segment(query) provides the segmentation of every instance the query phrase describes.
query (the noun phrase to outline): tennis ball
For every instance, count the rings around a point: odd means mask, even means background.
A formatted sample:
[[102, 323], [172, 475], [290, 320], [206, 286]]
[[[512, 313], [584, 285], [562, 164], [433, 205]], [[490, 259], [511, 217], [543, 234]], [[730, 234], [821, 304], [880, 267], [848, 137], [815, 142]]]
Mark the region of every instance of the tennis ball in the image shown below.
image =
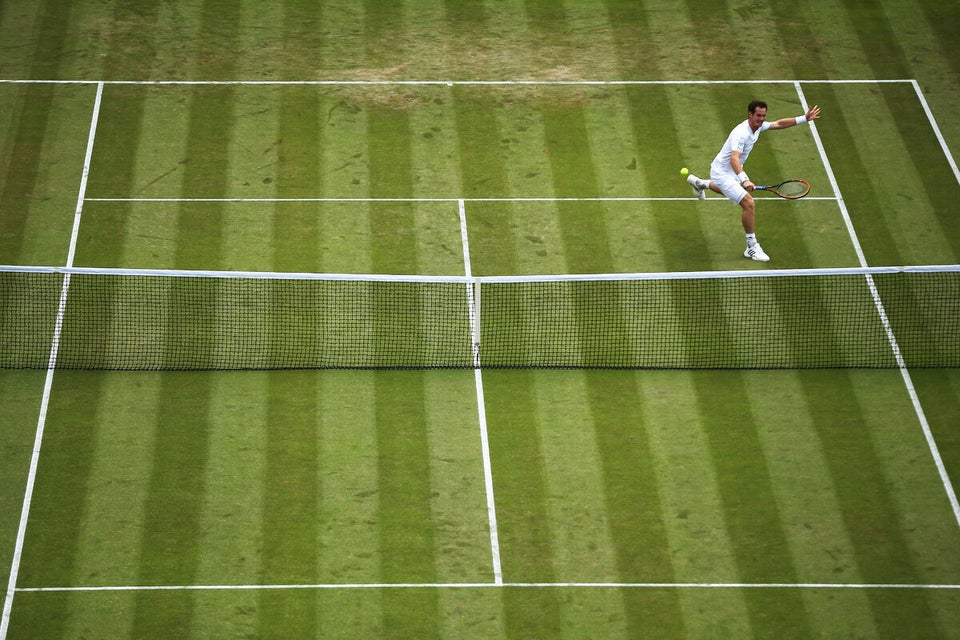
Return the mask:
[[681, 177], [682, 176], [686, 176], [690, 173], [689, 172], [688, 168], [684, 167], [680, 170]]

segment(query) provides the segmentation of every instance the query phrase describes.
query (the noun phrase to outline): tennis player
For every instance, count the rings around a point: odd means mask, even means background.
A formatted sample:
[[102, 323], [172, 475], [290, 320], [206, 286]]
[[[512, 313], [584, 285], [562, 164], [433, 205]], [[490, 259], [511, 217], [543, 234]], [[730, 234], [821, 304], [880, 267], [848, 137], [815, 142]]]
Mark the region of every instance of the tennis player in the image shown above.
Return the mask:
[[744, 170], [744, 165], [761, 132], [769, 130], [779, 130], [806, 123], [820, 117], [820, 107], [812, 106], [804, 115], [785, 118], [770, 122], [766, 121], [767, 105], [764, 101], [753, 101], [748, 106], [748, 118], [733, 129], [711, 165], [709, 182], [691, 174], [686, 179], [699, 199], [704, 199], [706, 188], [721, 194], [742, 208], [742, 225], [746, 234], [747, 247], [743, 257], [765, 262], [770, 260], [756, 239], [755, 228], [755, 201], [750, 193], [756, 187]]

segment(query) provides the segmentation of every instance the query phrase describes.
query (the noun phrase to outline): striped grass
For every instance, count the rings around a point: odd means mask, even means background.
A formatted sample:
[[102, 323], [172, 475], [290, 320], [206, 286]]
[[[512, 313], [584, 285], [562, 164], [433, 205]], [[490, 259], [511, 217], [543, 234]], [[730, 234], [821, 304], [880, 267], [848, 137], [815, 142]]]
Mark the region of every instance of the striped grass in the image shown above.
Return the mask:
[[[726, 583], [956, 585], [960, 574], [956, 523], [899, 375], [892, 371], [674, 372], [497, 371], [483, 373], [505, 586], [494, 587], [472, 372], [80, 373], [57, 371], [20, 572], [19, 587], [430, 583], [485, 586], [141, 591], [16, 592], [10, 637], [881, 637], [957, 637], [958, 589], [652, 586]], [[497, 87], [441, 84], [428, 86], [106, 86], [87, 196], [94, 198], [444, 197], [454, 202], [85, 202], [76, 263], [94, 266], [445, 274], [462, 275], [457, 197], [690, 196], [676, 168], [705, 169], [723, 136], [757, 94], [771, 102], [771, 116], [799, 112], [798, 92], [788, 84]], [[568, 2], [426, 0], [298, 2], [66, 3], [6, 1], [0, 8], [0, 78], [161, 79], [481, 79], [917, 78], [953, 149], [958, 142], [955, 37], [958, 12], [949, 2], [816, 2], [802, 12], [780, 0], [765, 5], [619, 0]], [[960, 239], [951, 219], [958, 187], [910, 83], [847, 86], [805, 83], [805, 96], [825, 109], [818, 127], [869, 264], [955, 263]], [[480, 275], [744, 268], [736, 208], [714, 198], [707, 202], [465, 202], [473, 272]], [[0, 85], [0, 263], [63, 264], [92, 103], [93, 85]], [[834, 201], [760, 202], [760, 236], [779, 267], [848, 266], [857, 261]], [[20, 504], [43, 374], [0, 371], [4, 504]], [[910, 372], [951, 476], [960, 477], [960, 383], [952, 370]], [[808, 130], [765, 135], [751, 162], [751, 175], [803, 174], [821, 197], [834, 197]], [[754, 56], [729, 63], [735, 33], [749, 26]], [[4, 508], [0, 538], [12, 548], [18, 513]], [[565, 580], [609, 586], [546, 586]]]
[[[0, 453], [3, 463], [0, 467], [0, 491], [5, 504], [13, 504], [16, 495], [22, 496], [24, 479], [28, 472], [37, 420], [37, 412], [42, 396], [44, 373], [34, 371], [0, 370], [0, 422], [4, 427], [0, 433]], [[5, 508], [0, 511], [0, 543], [8, 549], [14, 549], [19, 519], [16, 508]], [[0, 562], [4, 575], [8, 575], [11, 567], [12, 554], [0, 555]]]
[[[428, 417], [430, 374], [274, 373], [223, 379], [220, 374], [60, 374], [21, 574], [22, 585], [381, 583], [490, 581], [471, 382], [464, 374], [442, 374], [438, 420]], [[860, 376], [816, 374], [678, 374], [496, 372], [485, 375], [506, 582], [811, 582], [950, 583], [955, 575], [952, 524], [931, 466], [889, 466], [927, 456], [896, 378], [880, 396], [900, 398], [888, 410], [870, 412], [879, 380], [868, 383], [866, 404], [856, 402]], [[620, 196], [636, 185], [667, 185], [668, 173], [637, 141], [609, 154], [624, 108], [641, 123], [657, 121], [647, 98], [660, 94], [675, 105], [726, 102], [727, 89], [620, 88], [599, 90], [442, 88], [352, 89], [213, 87], [179, 88], [110, 87], [137, 119], [160, 114], [171, 126], [115, 128], [130, 119], [106, 106], [103, 135], [117, 142], [118, 155], [96, 155], [89, 188], [94, 197], [142, 193], [196, 197], [335, 195], [399, 198], [456, 191], [563, 197], [612, 189]], [[115, 266], [461, 273], [453, 203], [90, 202], [85, 211], [77, 260]], [[473, 271], [486, 274], [703, 268], [743, 264], [717, 255], [737, 234], [726, 203], [467, 202]], [[657, 628], [675, 636], [718, 620], [731, 632], [767, 636], [788, 625], [799, 638], [839, 625], [848, 607], [860, 612], [851, 629], [898, 636], [918, 620], [934, 620], [944, 634], [953, 621], [928, 592], [869, 591], [834, 609], [809, 591], [576, 591], [504, 588], [498, 598], [484, 595], [500, 633], [550, 636], [596, 622], [588, 611], [604, 610], [612, 635], [632, 636]], [[797, 267], [854, 259], [829, 201], [811, 201], [799, 212], [776, 202], [761, 203], [770, 236]], [[461, 597], [436, 588], [358, 596], [359, 606], [379, 612], [368, 623], [370, 632], [434, 637], [458, 629], [447, 607], [462, 610]], [[270, 633], [310, 634], [331, 625], [323, 594], [266, 590], [255, 597], [241, 596], [231, 623]], [[118, 634], [188, 633], [209, 625], [210, 597], [141, 592], [119, 598]], [[28, 626], [91, 596], [52, 593], [18, 619]], [[767, 163], [810, 154], [809, 140], [777, 138], [759, 158]], [[903, 432], [891, 432], [894, 456], [861, 435], [872, 426], [906, 425], [915, 454], [903, 452]], [[69, 636], [102, 615], [81, 606], [78, 617], [46, 623], [51, 636]], [[766, 430], [790, 399], [800, 397], [798, 429]], [[147, 439], [97, 431], [143, 423], [152, 413], [155, 426]], [[451, 462], [461, 481], [433, 453], [447, 445], [453, 455], [472, 450], [472, 462]], [[263, 477], [259, 490], [245, 493], [240, 478]], [[817, 500], [806, 497], [797, 478], [816, 482]], [[470, 131], [475, 121], [482, 136], [452, 136], [444, 127]], [[203, 125], [214, 113], [235, 115], [212, 129]], [[110, 512], [127, 503], [143, 505], [125, 517]], [[453, 415], [461, 445], [446, 443]], [[686, 161], [697, 149], [683, 149], [678, 135], [675, 154]], [[325, 483], [322, 472], [340, 468], [345, 475]], [[794, 461], [818, 460], [814, 471], [792, 466]], [[444, 126], [423, 127], [433, 110]], [[275, 132], [261, 123], [278, 112]], [[370, 141], [364, 148], [338, 128]], [[302, 114], [327, 113], [326, 124]], [[904, 495], [887, 488], [895, 476]], [[352, 409], [340, 401], [367, 398]], [[448, 395], [455, 379], [461, 395]]]
[[[61, 393], [48, 432], [30, 536], [21, 570], [22, 586], [148, 584], [154, 574], [165, 584], [344, 582], [490, 581], [475, 424], [469, 418], [471, 376], [460, 374], [254, 374], [105, 374], [97, 390], [104, 400], [90, 403], [91, 374], [60, 373]], [[954, 526], [919, 433], [910, 426], [910, 408], [894, 373], [757, 374], [495, 372], [485, 375], [505, 577], [510, 582], [805, 582], [940, 583], [957, 575]], [[816, 592], [747, 590], [710, 594], [672, 590], [568, 593], [551, 589], [519, 590], [507, 587], [501, 595], [502, 625], [514, 632], [548, 632], [593, 619], [579, 607], [601, 607], [626, 636], [676, 623], [697, 624], [704, 598], [732, 611], [726, 623], [762, 636], [766, 626], [788, 619], [796, 630], [855, 624], [824, 616]], [[874, 590], [842, 596], [847, 608], [858, 601], [862, 618], [894, 635], [915, 619], [937, 620], [946, 630], [952, 622], [935, 593]], [[209, 418], [179, 419], [185, 425], [205, 425], [205, 469], [194, 475], [181, 454], [176, 482], [156, 473], [173, 418], [163, 399], [181, 396], [195, 414], [201, 393], [217, 399]], [[376, 603], [358, 595], [391, 628], [434, 634], [429, 624], [447, 625], [461, 595], [430, 590], [384, 594]], [[210, 607], [211, 595], [139, 593], [113, 619], [142, 630], [177, 628]], [[327, 627], [332, 613], [321, 604], [334, 596], [263, 591], [249, 617], [292, 632]], [[24, 619], [87, 601], [93, 594], [49, 595], [24, 608]], [[200, 508], [192, 520], [175, 487], [198, 481]], [[153, 433], [130, 431], [131, 417], [138, 423], [153, 413]], [[838, 416], [833, 394], [862, 407]], [[57, 468], [71, 471], [77, 496], [65, 491]], [[133, 404], [128, 386], [157, 389]], [[432, 379], [434, 401], [413, 390]], [[42, 624], [54, 634], [70, 634], [51, 618]], [[461, 395], [450, 396], [452, 377], [459, 376]], [[422, 425], [436, 425], [435, 435], [415, 435]], [[409, 409], [382, 415], [376, 406], [405, 407]], [[200, 543], [195, 561], [182, 545]], [[401, 477], [393, 472], [391, 458], [404, 463]], [[436, 615], [409, 617], [426, 606]], [[99, 419], [80, 410], [94, 403]], [[36, 596], [20, 594], [17, 602], [31, 603]], [[77, 447], [81, 440], [97, 444], [93, 450]], [[182, 629], [205, 628], [202, 618]], [[232, 625], [245, 620], [237, 606]], [[82, 424], [99, 425], [83, 437]], [[274, 467], [271, 451], [284, 451]], [[44, 534], [44, 521], [58, 524]], [[455, 510], [437, 511], [438, 501]]]
[[75, 209], [86, 142], [95, 93], [94, 87], [72, 88], [54, 86], [25, 85], [3, 87], [0, 91], [0, 216], [0, 261], [4, 264], [26, 264], [63, 263], [66, 259], [72, 222], [71, 212]]

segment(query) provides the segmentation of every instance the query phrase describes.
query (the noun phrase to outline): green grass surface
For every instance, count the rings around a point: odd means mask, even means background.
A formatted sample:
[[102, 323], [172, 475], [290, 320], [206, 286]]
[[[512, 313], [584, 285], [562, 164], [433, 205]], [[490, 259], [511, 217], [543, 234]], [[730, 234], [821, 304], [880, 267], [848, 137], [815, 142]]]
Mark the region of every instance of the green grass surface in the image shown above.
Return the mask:
[[[960, 531], [900, 371], [822, 371], [483, 371], [484, 407], [479, 407], [473, 371], [55, 372], [7, 638], [357, 638], [960, 638]], [[723, 201], [568, 202], [561, 197], [690, 197], [678, 167], [702, 173], [751, 98], [765, 98], [773, 118], [801, 112], [793, 83], [569, 85], [105, 85], [76, 248], [77, 266], [459, 275], [464, 273], [457, 202], [276, 202], [276, 198], [464, 198], [473, 275], [764, 269], [743, 259], [738, 209]], [[956, 263], [960, 247], [956, 208], [960, 188], [912, 83], [824, 84], [813, 80], [916, 80], [950, 150], [960, 149], [959, 10], [948, 2], [820, 0], [808, 4], [613, 0], [196, 1], [178, 2], [0, 1], [0, 80], [733, 80], [801, 80], [804, 97], [825, 110], [816, 128], [869, 265]], [[0, 264], [64, 265], [70, 242], [97, 84], [0, 84]], [[0, 392], [0, 568], [11, 571], [46, 373], [1, 370]], [[856, 266], [859, 261], [835, 200], [758, 203], [758, 233], [777, 268]], [[814, 183], [813, 197], [834, 195], [809, 128], [765, 134], [750, 161], [750, 175], [764, 181], [797, 175]], [[947, 474], [960, 479], [960, 375], [953, 369], [910, 372]], [[504, 586], [495, 586], [479, 409], [486, 419]], [[118, 202], [95, 198], [264, 198], [263, 202]], [[952, 585], [951, 589], [813, 587], [799, 584]], [[539, 202], [480, 202], [489, 197], [543, 197]], [[112, 590], [140, 585], [213, 589]], [[108, 587], [98, 591], [35, 591], [62, 587]]]

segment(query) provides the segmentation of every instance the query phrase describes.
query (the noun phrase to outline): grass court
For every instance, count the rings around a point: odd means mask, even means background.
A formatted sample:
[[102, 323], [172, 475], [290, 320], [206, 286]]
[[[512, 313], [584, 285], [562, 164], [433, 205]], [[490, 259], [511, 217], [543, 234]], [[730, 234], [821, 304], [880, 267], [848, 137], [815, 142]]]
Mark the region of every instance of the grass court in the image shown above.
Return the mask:
[[[0, 12], [0, 265], [458, 276], [625, 273], [956, 264], [960, 90], [960, 11], [947, 3], [833, 0], [796, 4], [641, 0], [458, 0], [91, 2], [5, 0]], [[138, 371], [0, 370], [0, 566], [7, 586], [0, 638], [958, 638], [960, 626], [960, 516], [954, 492], [960, 472], [960, 374], [956, 369], [756, 371], [448, 370]], [[764, 134], [747, 167], [758, 183], [802, 176], [814, 186], [810, 196], [796, 203], [758, 196], [758, 236], [773, 260], [767, 266], [745, 260], [738, 208], [714, 194], [701, 203], [677, 174], [681, 165], [701, 175], [753, 97], [767, 100], [771, 119], [802, 113], [805, 103], [822, 106], [817, 125]]]

